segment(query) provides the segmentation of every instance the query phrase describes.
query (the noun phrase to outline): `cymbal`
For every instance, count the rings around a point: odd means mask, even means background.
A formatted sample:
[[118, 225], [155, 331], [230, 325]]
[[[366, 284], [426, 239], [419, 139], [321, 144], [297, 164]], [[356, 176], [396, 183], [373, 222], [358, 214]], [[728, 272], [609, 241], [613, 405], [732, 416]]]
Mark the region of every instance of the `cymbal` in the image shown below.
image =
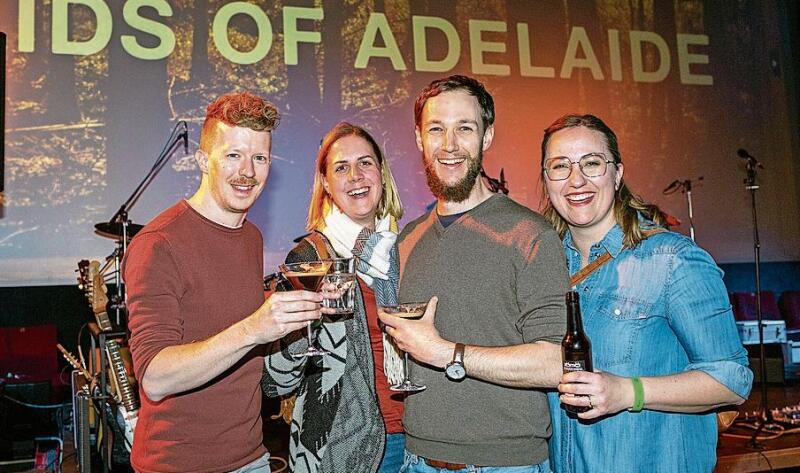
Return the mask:
[[[115, 222], [111, 223], [107, 222], [102, 222], [94, 225], [95, 233], [103, 237], [114, 239], [118, 239], [122, 238], [123, 232], [122, 224]], [[127, 226], [127, 232], [128, 238], [131, 238], [143, 228], [143, 225], [129, 223]]]

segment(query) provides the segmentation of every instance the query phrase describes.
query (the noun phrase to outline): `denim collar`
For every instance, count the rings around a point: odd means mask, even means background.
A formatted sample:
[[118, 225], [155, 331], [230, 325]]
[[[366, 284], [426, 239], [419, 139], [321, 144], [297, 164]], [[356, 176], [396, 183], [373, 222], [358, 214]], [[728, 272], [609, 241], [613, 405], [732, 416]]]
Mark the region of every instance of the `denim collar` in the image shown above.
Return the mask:
[[[612, 257], [616, 258], [624, 248], [623, 241], [624, 233], [619, 225], [615, 224], [600, 241], [592, 246], [590, 250], [591, 253], [595, 253], [595, 249], [601, 248], [611, 254]], [[564, 246], [576, 252], [578, 252], [577, 248], [575, 248], [572, 238], [571, 233], [567, 230], [563, 242]], [[590, 260], [595, 259], [590, 256]], [[602, 252], [596, 255], [602, 254]]]

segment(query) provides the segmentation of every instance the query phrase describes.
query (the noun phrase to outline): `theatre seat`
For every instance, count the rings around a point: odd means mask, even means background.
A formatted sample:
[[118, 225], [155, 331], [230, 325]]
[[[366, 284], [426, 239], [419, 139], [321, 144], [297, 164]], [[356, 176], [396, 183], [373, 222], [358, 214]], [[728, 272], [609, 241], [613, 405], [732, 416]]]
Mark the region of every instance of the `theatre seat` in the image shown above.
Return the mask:
[[[749, 292], [735, 292], [730, 294], [731, 303], [733, 307], [734, 317], [736, 321], [752, 321], [757, 320], [755, 293]], [[763, 320], [782, 320], [781, 315], [774, 292], [770, 291], [761, 291], [761, 302], [762, 316]]]
[[782, 316], [785, 321], [788, 330], [800, 330], [800, 291], [784, 291], [781, 295], [778, 305]]
[[41, 325], [24, 327], [0, 327], [0, 378], [7, 384], [20, 384], [48, 382], [51, 392], [58, 392], [65, 386], [60, 377], [57, 345], [57, 330], [55, 325]]

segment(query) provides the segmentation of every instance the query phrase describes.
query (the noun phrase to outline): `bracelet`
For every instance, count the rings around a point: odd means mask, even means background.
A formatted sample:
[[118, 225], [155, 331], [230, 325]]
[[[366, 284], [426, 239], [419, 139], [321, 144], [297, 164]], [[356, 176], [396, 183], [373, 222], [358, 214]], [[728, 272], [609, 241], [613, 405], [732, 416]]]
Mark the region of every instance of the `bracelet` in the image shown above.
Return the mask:
[[643, 386], [641, 380], [637, 377], [633, 377], [631, 380], [633, 386], [634, 392], [634, 399], [632, 407], [628, 410], [631, 412], [639, 412], [643, 409], [644, 405], [644, 391]]

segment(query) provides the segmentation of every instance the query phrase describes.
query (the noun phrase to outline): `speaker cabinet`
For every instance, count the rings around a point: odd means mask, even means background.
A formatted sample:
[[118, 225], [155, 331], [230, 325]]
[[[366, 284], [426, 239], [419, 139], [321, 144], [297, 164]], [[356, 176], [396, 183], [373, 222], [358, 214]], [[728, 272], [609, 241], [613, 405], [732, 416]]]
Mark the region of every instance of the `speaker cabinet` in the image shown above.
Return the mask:
[[[769, 343], [764, 345], [765, 351], [766, 380], [768, 384], [785, 384], [783, 351], [781, 344]], [[760, 352], [759, 345], [746, 345], [745, 347], [748, 352], [748, 356], [750, 367], [754, 375], [754, 382], [759, 383], [761, 380]]]
[[78, 370], [73, 370], [71, 378], [72, 393], [73, 421], [73, 437], [77, 460], [78, 471], [81, 473], [86, 473], [91, 471], [92, 436], [92, 425], [96, 418], [94, 414], [91, 396], [89, 392], [86, 379], [80, 373]]
[[[33, 457], [35, 447], [34, 442], [35, 437], [57, 435], [57, 428], [52, 418], [52, 412], [48, 410], [30, 408], [3, 397], [0, 401], [0, 459], [9, 459], [13, 460]], [[49, 404], [50, 398], [50, 382], [36, 382], [34, 383], [23, 383], [5, 384], [4, 393], [6, 397], [25, 403], [39, 405]]]

